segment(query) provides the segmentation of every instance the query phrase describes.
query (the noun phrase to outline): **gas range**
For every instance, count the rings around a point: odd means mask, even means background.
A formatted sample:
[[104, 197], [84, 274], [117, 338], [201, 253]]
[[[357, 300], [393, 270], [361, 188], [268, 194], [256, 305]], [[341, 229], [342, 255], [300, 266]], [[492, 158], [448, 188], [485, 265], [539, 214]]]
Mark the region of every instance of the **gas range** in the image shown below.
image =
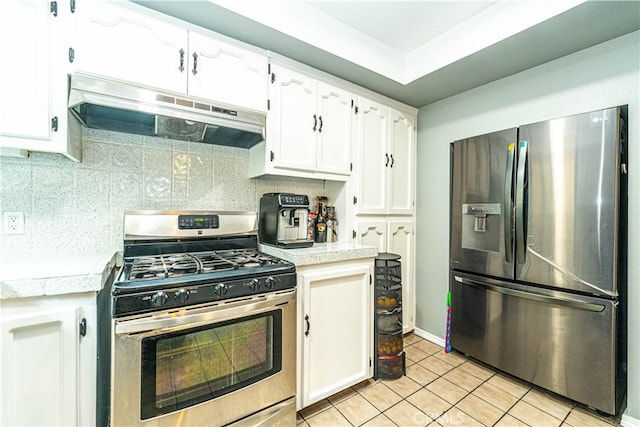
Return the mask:
[[257, 212], [166, 211], [126, 211], [124, 217], [124, 262], [111, 286], [98, 294], [97, 393], [97, 425], [112, 425], [172, 427], [178, 425], [228, 425], [240, 421], [245, 425], [256, 425], [257, 421], [268, 419], [280, 425], [295, 424], [296, 358], [296, 310], [297, 304], [296, 273], [294, 264], [258, 251]]
[[112, 287], [114, 317], [150, 312], [156, 310], [177, 308], [256, 295], [295, 287], [295, 266], [291, 263], [259, 251], [256, 232], [257, 215], [253, 212], [146, 211], [125, 211], [125, 222], [124, 263]]

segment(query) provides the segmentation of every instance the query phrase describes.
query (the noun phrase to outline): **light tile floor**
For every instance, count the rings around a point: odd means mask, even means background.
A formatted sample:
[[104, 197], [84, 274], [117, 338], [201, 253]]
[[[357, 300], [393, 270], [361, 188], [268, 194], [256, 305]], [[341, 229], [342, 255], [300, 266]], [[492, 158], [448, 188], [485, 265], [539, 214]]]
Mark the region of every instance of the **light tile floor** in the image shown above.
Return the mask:
[[619, 426], [619, 420], [612, 417], [605, 417], [576, 403], [491, 369], [456, 352], [444, 353], [443, 348], [413, 334], [407, 334], [404, 341], [407, 369], [406, 376], [392, 380], [367, 380], [302, 410], [297, 415], [297, 427], [304, 426], [450, 426], [559, 426], [566, 427]]

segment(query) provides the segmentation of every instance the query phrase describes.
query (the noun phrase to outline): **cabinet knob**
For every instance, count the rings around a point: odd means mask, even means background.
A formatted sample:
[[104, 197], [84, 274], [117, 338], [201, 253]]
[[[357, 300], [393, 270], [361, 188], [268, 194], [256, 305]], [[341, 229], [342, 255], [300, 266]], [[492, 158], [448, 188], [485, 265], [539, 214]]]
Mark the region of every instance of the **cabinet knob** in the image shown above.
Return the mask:
[[388, 153], [385, 153], [386, 160], [385, 167], [388, 167], [389, 165], [389, 159], [390, 161]]
[[313, 129], [312, 129], [315, 133], [317, 126], [317, 118], [316, 114], [313, 115], [314, 122]]

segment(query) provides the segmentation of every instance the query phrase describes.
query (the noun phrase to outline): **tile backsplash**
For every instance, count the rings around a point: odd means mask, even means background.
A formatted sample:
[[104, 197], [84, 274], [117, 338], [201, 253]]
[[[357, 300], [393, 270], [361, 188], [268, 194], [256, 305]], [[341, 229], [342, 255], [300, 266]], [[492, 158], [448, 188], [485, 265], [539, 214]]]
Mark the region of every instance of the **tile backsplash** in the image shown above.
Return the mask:
[[22, 211], [25, 218], [25, 235], [1, 235], [0, 255], [4, 260], [28, 255], [114, 251], [122, 249], [124, 209], [258, 210], [260, 196], [267, 192], [282, 191], [306, 194], [313, 200], [325, 191], [322, 180], [276, 177], [248, 178], [249, 151], [245, 149], [95, 130], [82, 128], [83, 163], [77, 163], [57, 154], [33, 153], [27, 159], [0, 157], [0, 211]]

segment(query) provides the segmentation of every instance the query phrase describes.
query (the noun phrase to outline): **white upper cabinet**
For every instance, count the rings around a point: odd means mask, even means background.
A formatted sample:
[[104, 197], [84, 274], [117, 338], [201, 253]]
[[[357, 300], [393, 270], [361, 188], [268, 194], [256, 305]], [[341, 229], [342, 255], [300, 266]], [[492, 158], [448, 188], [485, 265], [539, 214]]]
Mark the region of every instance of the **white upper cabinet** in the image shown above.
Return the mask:
[[0, 131], [4, 135], [35, 138], [44, 140], [49, 138], [51, 130], [49, 96], [51, 89], [50, 56], [52, 28], [54, 18], [49, 10], [49, 5], [37, 0], [29, 1], [9, 0], [3, 4], [3, 11], [0, 17], [0, 54], [3, 59], [0, 83], [1, 96], [0, 111]]
[[266, 56], [246, 50], [222, 41], [193, 32], [189, 32], [189, 71], [188, 90], [189, 94], [201, 98], [209, 99], [232, 106], [240, 106], [260, 111], [267, 111], [268, 60]]
[[261, 111], [267, 110], [267, 86], [268, 76], [266, 55], [226, 42], [220, 37], [211, 36], [166, 23], [137, 11], [131, 5], [127, 7], [101, 2], [82, 2], [79, 30], [81, 36], [76, 54], [77, 70], [93, 74], [208, 100], [223, 107], [236, 106]]
[[388, 171], [388, 212], [392, 214], [411, 214], [413, 211], [415, 176], [415, 128], [413, 119], [406, 115], [393, 109], [390, 109], [390, 138], [389, 151], [390, 161]]
[[346, 180], [351, 172], [351, 159], [353, 108], [353, 98], [350, 92], [317, 80], [304, 74], [277, 65], [271, 64], [271, 77], [269, 85], [269, 94], [270, 108], [267, 115], [267, 138], [264, 144], [252, 150], [251, 170], [252, 177], [264, 174], [287, 175], [323, 179]]
[[361, 213], [386, 213], [387, 209], [386, 197], [387, 193], [387, 173], [389, 162], [389, 154], [388, 150], [389, 140], [389, 107], [361, 98], [358, 105], [359, 110], [357, 114], [358, 163], [357, 167], [359, 175], [359, 192], [356, 203], [356, 212]]
[[269, 155], [274, 167], [306, 171], [314, 171], [316, 162], [316, 131], [319, 125], [316, 111], [317, 89], [316, 81], [302, 74], [272, 65], [272, 81], [269, 92], [270, 108], [267, 118], [267, 140], [271, 147]]
[[2, 3], [2, 12], [0, 16], [0, 54], [3, 62], [0, 71], [0, 148], [62, 153], [75, 160], [79, 160], [81, 155], [79, 141], [69, 140], [66, 102], [67, 92], [67, 68], [69, 64], [69, 31], [71, 16], [69, 4], [62, 2], [56, 3], [56, 7], [49, 3], [38, 0], [7, 0]]
[[316, 167], [318, 171], [336, 174], [349, 175], [351, 168], [351, 153], [353, 108], [353, 99], [351, 93], [319, 81], [318, 85], [317, 110], [319, 125], [317, 131], [317, 160]]
[[160, 88], [173, 92], [187, 94], [187, 75], [189, 71], [188, 32], [184, 29], [165, 23], [126, 8], [104, 2], [81, 2], [78, 8], [79, 30], [79, 38], [76, 50], [76, 70], [143, 85]]
[[415, 177], [415, 133], [414, 118], [386, 106], [361, 97], [358, 104], [359, 109], [357, 117], [358, 162], [357, 166], [359, 178], [358, 193], [356, 197], [356, 214], [412, 214]]

